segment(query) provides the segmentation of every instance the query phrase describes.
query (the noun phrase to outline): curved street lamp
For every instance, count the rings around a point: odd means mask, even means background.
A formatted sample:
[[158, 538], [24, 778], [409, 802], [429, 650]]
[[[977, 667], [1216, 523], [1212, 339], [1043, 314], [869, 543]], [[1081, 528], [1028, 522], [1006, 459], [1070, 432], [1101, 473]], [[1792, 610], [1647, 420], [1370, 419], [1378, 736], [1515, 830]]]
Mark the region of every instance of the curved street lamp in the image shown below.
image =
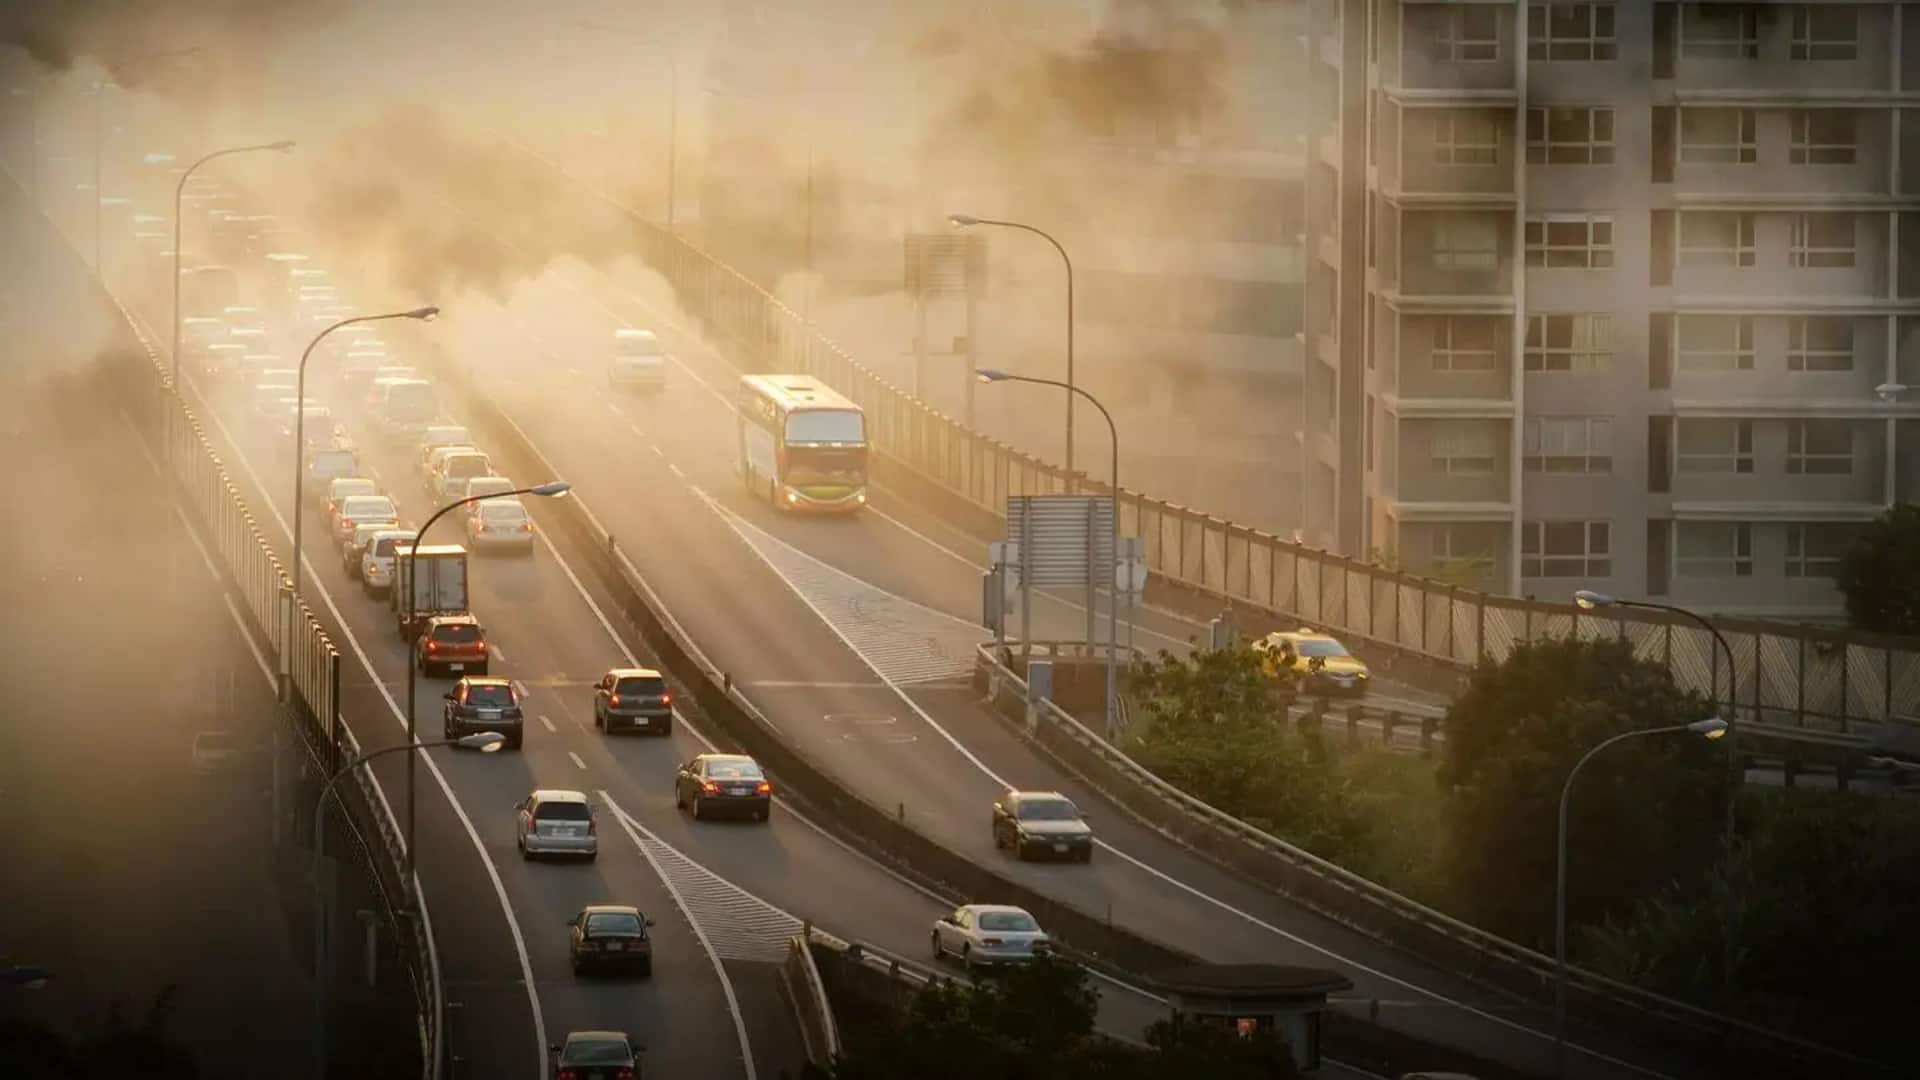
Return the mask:
[[1017, 229], [1038, 235], [1048, 241], [1062, 257], [1066, 272], [1066, 375], [1064, 383], [1050, 383], [1067, 389], [1065, 468], [1070, 485], [1074, 471], [1074, 399], [1076, 388], [1075, 380], [1074, 321], [1074, 278], [1072, 262], [1064, 246], [1049, 233], [1032, 225], [1006, 220], [982, 218], [967, 214], [948, 214], [948, 222], [957, 229], [980, 225]]
[[[427, 306], [406, 311], [348, 318], [334, 323], [321, 331], [303, 351], [297, 371], [296, 398], [294, 483], [292, 549], [292, 578], [294, 599], [298, 600], [301, 595], [302, 567], [302, 541], [304, 462], [304, 421], [307, 409], [307, 401], [304, 391], [305, 372], [312, 353], [320, 341], [336, 330], [349, 325], [402, 318], [431, 322], [439, 313], [439, 307]], [[288, 618], [288, 632], [290, 641], [297, 604], [290, 606]]]
[[1570, 793], [1581, 769], [1600, 752], [1620, 742], [1637, 737], [1685, 733], [1698, 734], [1709, 740], [1718, 740], [1729, 731], [1729, 724], [1719, 716], [1683, 724], [1627, 731], [1604, 740], [1587, 751], [1571, 769], [1564, 784], [1559, 803], [1556, 856], [1555, 945], [1556, 977], [1554, 1019], [1555, 1045], [1555, 1076], [1564, 1080], [1566, 1049], [1565, 1033], [1567, 977], [1565, 937], [1566, 910], [1567, 828]]
[[[551, 481], [523, 488], [468, 497], [447, 504], [434, 513], [413, 536], [407, 552], [406, 624], [408, 632], [407, 679], [407, 729], [409, 744], [417, 740], [417, 713], [418, 635], [415, 630], [416, 612], [415, 602], [417, 565], [415, 558], [422, 539], [437, 520], [454, 509], [484, 500], [531, 495], [546, 497], [564, 497], [572, 487], [564, 481]], [[408, 757], [405, 834], [406, 881], [411, 883], [415, 869], [416, 801], [416, 778], [418, 755]], [[394, 588], [400, 587], [400, 574], [394, 574]]]
[[204, 155], [183, 171], [176, 187], [174, 203], [173, 272], [173, 305], [170, 389], [178, 396], [181, 326], [181, 313], [180, 309], [182, 200], [186, 182], [199, 167], [217, 158], [240, 153], [269, 150], [279, 152], [289, 151], [296, 145], [292, 140], [281, 140], [270, 143], [238, 146], [213, 151]]
[[[1098, 399], [1079, 387], [1055, 380], [1017, 375], [999, 369], [983, 368], [976, 373], [981, 383], [1022, 382], [1064, 388], [1071, 397], [1076, 395], [1090, 402], [1105, 419], [1110, 432], [1111, 450], [1110, 494], [1111, 510], [1109, 525], [1110, 557], [1117, 567], [1119, 557], [1118, 538], [1119, 513], [1118, 502], [1118, 449], [1117, 428], [1110, 413]], [[1115, 655], [1118, 641], [1117, 625], [1119, 601], [1117, 581], [1109, 581], [1112, 590], [1109, 607], [1109, 635], [1106, 670], [1106, 722], [1108, 738], [1114, 737], [1117, 730], [1117, 676]], [[1093, 581], [1093, 569], [1089, 566], [1089, 642], [1091, 646], [1097, 594]], [[1023, 641], [1023, 650], [1031, 644]]]
[[[338, 769], [323, 785], [316, 800], [313, 817], [313, 853], [310, 873], [315, 903], [314, 947], [315, 987], [314, 1076], [326, 1078], [326, 1058], [329, 1047], [328, 1030], [328, 1009], [331, 942], [327, 933], [329, 909], [328, 892], [321, 884], [322, 859], [325, 849], [325, 808], [328, 797], [339, 780], [374, 759], [388, 754], [447, 746], [475, 749], [483, 753], [494, 753], [505, 744], [505, 736], [489, 731], [470, 734], [456, 739], [446, 739], [420, 743], [413, 740], [361, 754]], [[411, 842], [409, 838], [407, 881], [402, 882], [402, 889], [412, 891]]]

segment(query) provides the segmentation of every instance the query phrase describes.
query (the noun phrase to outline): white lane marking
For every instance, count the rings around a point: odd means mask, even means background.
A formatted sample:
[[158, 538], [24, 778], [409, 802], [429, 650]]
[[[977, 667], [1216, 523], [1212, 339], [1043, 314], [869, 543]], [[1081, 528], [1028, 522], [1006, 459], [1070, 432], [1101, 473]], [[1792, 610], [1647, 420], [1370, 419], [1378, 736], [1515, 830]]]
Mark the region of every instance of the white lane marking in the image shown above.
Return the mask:
[[[569, 366], [565, 369], [569, 375], [577, 376], [581, 373], [578, 368]], [[508, 245], [515, 248], [515, 250], [519, 250], [517, 245]], [[456, 210], [457, 213], [461, 213], [461, 216], [467, 216], [463, 213]]]
[[497, 645], [489, 644], [488, 648], [494, 660], [500, 663], [506, 663], [507, 659], [503, 651]]
[[568, 751], [568, 756], [578, 769], [584, 771], [588, 768], [585, 763], [576, 752]]
[[656, 444], [649, 446], [649, 449], [657, 456], [664, 458], [665, 456], [664, 451]]
[[185, 514], [183, 508], [175, 501], [174, 509], [200, 556], [212, 579], [217, 583], [223, 581], [217, 565], [212, 559], [209, 551]]
[[888, 684], [881, 682], [825, 682], [778, 680], [756, 680], [744, 684], [751, 687], [777, 689], [793, 688], [808, 689], [886, 689]]
[[557, 734], [557, 729], [548, 716], [543, 714], [538, 716], [538, 719], [549, 732]]
[[611, 401], [604, 402], [608, 410], [617, 417], [624, 418], [619, 408]]
[[734, 1023], [742, 1061], [748, 1080], [758, 1080], [749, 1038], [733, 985], [721, 957], [696, 914], [689, 906], [680, 888], [663, 868], [655, 853], [642, 838], [643, 833], [656, 844], [667, 847], [623, 810], [605, 789], [599, 789], [597, 793], [605, 805], [613, 810], [616, 819], [627, 833], [683, 913], [701, 946], [707, 953], [720, 983]]
[[[524, 699], [529, 696], [530, 691], [527, 685], [522, 681], [518, 679], [510, 679], [510, 685], [517, 697]], [[504, 662], [504, 657], [499, 658]]]
[[630, 422], [629, 426], [632, 433], [637, 439], [645, 440], [647, 437], [646, 433], [636, 424]]
[[[1313, 951], [1337, 963], [1490, 1022], [1545, 1041], [1554, 1036], [1413, 983], [1318, 944], [1215, 897], [1156, 868], [1105, 841], [1096, 839], [1095, 844], [1153, 877], [1189, 895], [1294, 944]], [[902, 702], [984, 775], [1009, 792], [1015, 789], [927, 712], [902, 687], [889, 679], [883, 668], [867, 658], [842, 629], [802, 589], [789, 581], [789, 587], [848, 648], [893, 689]], [[774, 573], [786, 580], [786, 575], [743, 531], [731, 513], [710, 500], [709, 504]], [[1594, 1050], [1569, 1043], [1570, 1047], [1588, 1056], [1652, 1077], [1665, 1079], [1664, 1075]]]
[[[434, 778], [481, 859], [509, 926], [534, 1020], [538, 1068], [543, 1075], [549, 1064], [545, 1025], [524, 935], [493, 858], [488, 854], [471, 819], [434, 759], [423, 751], [416, 754]], [[399, 725], [406, 728], [406, 715], [375, 671], [374, 666], [320, 576], [303, 552], [302, 560], [314, 588], [318, 590], [340, 630]], [[187, 373], [182, 372], [182, 384], [201, 406], [201, 414], [211, 421], [232, 450], [236, 461], [258, 491], [268, 492], [239, 443]], [[270, 494], [265, 508], [284, 535], [290, 537], [292, 531]], [[142, 336], [154, 340], [150, 326]], [[123, 307], [138, 322], [138, 317]]]
[[685, 480], [685, 474], [677, 465], [670, 462], [667, 466], [668, 470], [677, 478]]
[[232, 619], [260, 669], [270, 689], [278, 690], [277, 680], [270, 664], [261, 648], [257, 645], [253, 636], [232, 597], [223, 593], [223, 599]]

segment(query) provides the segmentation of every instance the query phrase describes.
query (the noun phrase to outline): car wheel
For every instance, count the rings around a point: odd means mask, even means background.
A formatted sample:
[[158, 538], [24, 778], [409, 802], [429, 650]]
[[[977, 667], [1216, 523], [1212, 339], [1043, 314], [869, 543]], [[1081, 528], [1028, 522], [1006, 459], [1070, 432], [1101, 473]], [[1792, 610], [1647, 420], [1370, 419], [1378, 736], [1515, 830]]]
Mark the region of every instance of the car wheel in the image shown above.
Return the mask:
[[678, 785], [676, 785], [675, 794], [675, 806], [677, 811], [684, 811], [686, 808], [686, 801]]
[[696, 795], [691, 801], [691, 814], [694, 819], [698, 820], [702, 818], [702, 800]]
[[944, 959], [945, 953], [942, 947], [939, 932], [936, 930], [930, 934], [931, 944], [931, 952], [933, 959], [937, 962]]
[[523, 861], [532, 861], [534, 858], [534, 853], [524, 845], [524, 841], [521, 841], [519, 845]]
[[509, 738], [506, 743], [507, 748], [517, 751], [521, 749], [523, 741], [523, 735], [516, 735]]
[[964, 969], [970, 974], [974, 971], [975, 965], [971, 955], [971, 948], [970, 944], [963, 945], [960, 960]]
[[604, 715], [596, 708], [594, 715], [594, 725], [596, 729], [605, 732], [606, 730], [606, 723]]
[[673, 724], [671, 717], [662, 719], [658, 730], [660, 735], [665, 736], [671, 736]]
[[650, 958], [640, 962], [637, 969], [638, 975], [642, 977], [651, 977], [652, 973], [652, 967]]
[[763, 823], [767, 822], [770, 818], [771, 809], [770, 805], [754, 811], [754, 821]]
[[1079, 857], [1079, 861], [1083, 863], [1090, 863], [1093, 855], [1093, 847], [1090, 845], [1082, 851]]

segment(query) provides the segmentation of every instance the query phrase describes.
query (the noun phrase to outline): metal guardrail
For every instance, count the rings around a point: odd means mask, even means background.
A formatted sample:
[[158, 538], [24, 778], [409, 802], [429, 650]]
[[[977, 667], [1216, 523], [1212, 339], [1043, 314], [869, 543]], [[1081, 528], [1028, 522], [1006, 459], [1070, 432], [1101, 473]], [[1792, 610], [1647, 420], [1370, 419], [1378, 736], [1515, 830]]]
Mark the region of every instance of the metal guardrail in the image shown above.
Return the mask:
[[[210, 533], [211, 545], [236, 579], [246, 607], [267, 638], [268, 651], [279, 661], [329, 771], [360, 755], [361, 746], [340, 716], [340, 654], [306, 602], [294, 598], [291, 581], [189, 405], [169, 391], [166, 363], [131, 311], [108, 293], [149, 362], [128, 366], [136, 385], [130, 388], [129, 403], [145, 403], [145, 414], [166, 440], [168, 466], [194, 513]], [[445, 999], [438, 955], [424, 898], [409, 906], [408, 899], [417, 897], [417, 882], [404, 879], [405, 837], [376, 777], [363, 767], [350, 778], [363, 815], [373, 822], [381, 855], [373, 868], [384, 905], [402, 942], [416, 1001], [425, 1080], [442, 1076]], [[409, 910], [418, 911], [418, 926], [409, 919]], [[295, 614], [289, 641], [289, 609]]]
[[[1442, 935], [1523, 976], [1515, 982], [1551, 987], [1555, 969], [1554, 958], [1473, 926], [1410, 899], [1245, 822], [1166, 782], [1049, 700], [1023, 708], [1026, 723], [1049, 725], [1095, 756], [1126, 781], [1148, 791], [1174, 809], [1244, 846], [1248, 854], [1275, 860], [1319, 880], [1327, 894], [1351, 898], [1343, 904], [1307, 901], [1327, 916], [1377, 935], [1377, 928], [1353, 917], [1355, 909], [1381, 913], [1424, 932]], [[1853, 1069], [1879, 1070], [1883, 1067], [1853, 1055], [1681, 1002], [1577, 967], [1568, 968], [1569, 986], [1578, 992], [1615, 1003], [1675, 1025], [1711, 1033], [1715, 1042], [1743, 1041], [1794, 1060], [1840, 1064]], [[1027, 701], [1026, 682], [994, 656], [992, 645], [982, 645], [977, 654], [994, 708]]]
[[[1159, 583], [1266, 612], [1279, 621], [1307, 621], [1353, 638], [1461, 669], [1506, 658], [1518, 644], [1546, 636], [1626, 636], [1640, 655], [1663, 662], [1681, 686], [1716, 698], [1739, 715], [1788, 727], [1811, 727], [1869, 734], [1892, 718], [1920, 713], [1920, 644], [1912, 639], [1761, 620], [1718, 620], [1732, 648], [1733, 678], [1725, 683], [1711, 636], [1694, 624], [1659, 612], [1614, 609], [1605, 613], [1464, 589], [1314, 548], [1124, 488], [1117, 495], [1122, 530], [1143, 538], [1148, 569]], [[732, 348], [732, 361], [744, 370], [799, 370], [818, 376], [867, 410], [873, 448], [925, 481], [983, 512], [1002, 519], [1008, 496], [1106, 490], [1106, 486], [969, 429], [876, 374], [746, 275], [686, 240], [636, 216], [641, 254], [674, 287], [681, 303]]]
[[842, 1057], [843, 1050], [833, 1008], [811, 949], [813, 941], [838, 941], [806, 925], [800, 933], [789, 940], [788, 957], [782, 967], [782, 975], [799, 1020], [809, 1063], [828, 1068]]

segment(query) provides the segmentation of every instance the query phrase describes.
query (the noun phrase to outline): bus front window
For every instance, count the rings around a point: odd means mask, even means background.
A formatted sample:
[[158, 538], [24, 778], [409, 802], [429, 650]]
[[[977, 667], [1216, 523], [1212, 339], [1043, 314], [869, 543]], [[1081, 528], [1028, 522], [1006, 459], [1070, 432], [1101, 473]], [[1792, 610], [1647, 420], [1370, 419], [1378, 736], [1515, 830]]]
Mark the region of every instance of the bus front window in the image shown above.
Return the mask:
[[829, 447], [788, 445], [787, 454], [786, 482], [796, 486], [826, 484], [864, 485], [866, 479], [866, 451], [864, 447]]
[[808, 409], [792, 412], [787, 419], [785, 441], [790, 446], [797, 444], [864, 444], [864, 418], [861, 412], [841, 409]]

